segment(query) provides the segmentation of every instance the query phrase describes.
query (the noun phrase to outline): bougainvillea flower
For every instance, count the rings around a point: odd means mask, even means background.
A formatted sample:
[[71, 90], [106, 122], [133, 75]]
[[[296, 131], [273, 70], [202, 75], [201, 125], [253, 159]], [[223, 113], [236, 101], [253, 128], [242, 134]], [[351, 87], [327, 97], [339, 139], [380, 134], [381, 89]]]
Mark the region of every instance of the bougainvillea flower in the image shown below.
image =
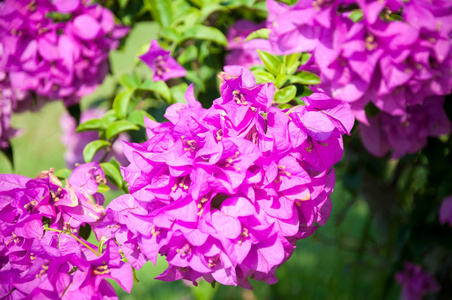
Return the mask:
[[[420, 1], [412, 1], [406, 2], [398, 0], [383, 1], [371, 0], [347, 1], [299, 1], [293, 5], [279, 4], [272, 0], [267, 0], [268, 12], [267, 25], [270, 30], [269, 40], [274, 52], [283, 55], [305, 51], [312, 53], [321, 81], [318, 90], [324, 92], [333, 98], [349, 102], [356, 118], [368, 127], [362, 126], [369, 134], [362, 134], [367, 149], [374, 148], [371, 153], [381, 155], [394, 147], [401, 151], [393, 153], [395, 157], [414, 152], [425, 146], [425, 136], [438, 136], [429, 132], [431, 128], [422, 126], [423, 121], [407, 121], [414, 118], [416, 107], [428, 107], [431, 97], [448, 95], [452, 90], [452, 43], [450, 37], [452, 12], [450, 3], [446, 1], [433, 4]], [[396, 137], [376, 134], [380, 126], [387, 126], [388, 121], [392, 128], [407, 128], [396, 130]], [[379, 117], [369, 120], [364, 109], [370, 102], [382, 112]], [[428, 114], [432, 122], [445, 125], [443, 132], [447, 132], [449, 127], [444, 120], [444, 114], [440, 113], [436, 116]], [[358, 19], [351, 10], [362, 9], [363, 17]], [[410, 136], [419, 131], [419, 138]], [[383, 117], [386, 114], [395, 118]]]
[[154, 73], [153, 80], [157, 81], [161, 80], [166, 81], [172, 78], [184, 77], [186, 74], [186, 70], [180, 65], [177, 62], [170, 54], [170, 51], [167, 51], [160, 47], [159, 43], [155, 40], [152, 40], [148, 52], [141, 56], [139, 58], [151, 68]]
[[97, 299], [105, 297], [117, 298], [114, 289], [105, 279], [114, 279], [128, 292], [130, 292], [133, 280], [131, 265], [121, 260], [121, 253], [114, 239], [107, 240], [100, 249], [86, 241], [79, 234], [80, 226], [94, 225], [102, 221], [104, 214], [103, 207], [94, 201], [100, 200], [97, 190], [99, 183], [105, 180], [103, 172], [98, 163], [91, 163], [77, 167], [67, 181], [65, 187], [51, 171], [44, 171], [33, 180], [19, 175], [1, 174], [0, 180], [0, 296], [4, 297], [65, 299], [82, 298], [88, 295]]
[[314, 93], [311, 98], [304, 98], [304, 105], [285, 111], [273, 105], [273, 84], [256, 84], [250, 73], [235, 65], [219, 75], [221, 97], [208, 109], [203, 109], [194, 97], [191, 86], [186, 93], [187, 104], [174, 104], [168, 108], [166, 115], [170, 122], [161, 124], [146, 119], [148, 141], [141, 144], [124, 142], [124, 153], [131, 164], [120, 169], [128, 184], [130, 193], [113, 200], [106, 208], [106, 217], [92, 229], [98, 237], [115, 238], [123, 250], [128, 249], [127, 259], [138, 267], [142, 266], [142, 256], [155, 263], [159, 254], [166, 257], [168, 269], [156, 278], [167, 281], [186, 279], [196, 284], [196, 280], [201, 277], [210, 282], [214, 280], [226, 285], [237, 285], [251, 289], [248, 278], [253, 278], [270, 283], [276, 283], [275, 270], [293, 254], [296, 240], [307, 237], [328, 219], [331, 209], [330, 194], [334, 185], [334, 172], [331, 167], [342, 157], [342, 134], [350, 132], [353, 121], [349, 104]]
[[[17, 136], [21, 131], [14, 129], [10, 127], [11, 118], [11, 114], [16, 110], [20, 109], [22, 103], [28, 102], [28, 94], [19, 90], [12, 88], [7, 73], [1, 71], [0, 68], [0, 148], [8, 148], [10, 138]], [[1, 56], [1, 49], [0, 54]]]
[[[119, 43], [118, 39], [125, 35], [129, 31], [126, 27], [115, 25], [113, 15], [108, 9], [96, 4], [90, 4], [86, 1], [57, 1], [53, 3], [49, 1], [19, 1], [7, 0], [0, 8], [0, 29], [3, 33], [0, 37], [0, 46], [2, 54], [0, 60], [0, 68], [8, 72], [12, 88], [24, 91], [31, 91], [46, 99], [64, 99], [66, 106], [79, 102], [80, 98], [94, 91], [107, 75], [109, 69], [107, 56], [109, 52], [117, 47]], [[57, 22], [48, 17], [49, 12], [71, 13], [71, 19], [66, 22]]]
[[452, 197], [450, 196], [443, 200], [439, 211], [439, 219], [442, 225], [447, 223], [452, 226]]
[[390, 115], [386, 113], [382, 112], [373, 118], [369, 118], [369, 125], [361, 124], [359, 128], [362, 142], [369, 152], [376, 156], [383, 156], [393, 149], [392, 158], [398, 158], [408, 153], [414, 153], [422, 149], [427, 143], [427, 137], [437, 137], [451, 132], [451, 124], [443, 108], [444, 97], [428, 97], [423, 104], [409, 107], [405, 118]]
[[423, 270], [421, 266], [406, 262], [404, 268], [404, 270], [395, 274], [395, 278], [402, 286], [401, 299], [406, 300], [420, 300], [427, 294], [436, 292], [441, 288], [435, 279], [431, 274], [424, 270]]

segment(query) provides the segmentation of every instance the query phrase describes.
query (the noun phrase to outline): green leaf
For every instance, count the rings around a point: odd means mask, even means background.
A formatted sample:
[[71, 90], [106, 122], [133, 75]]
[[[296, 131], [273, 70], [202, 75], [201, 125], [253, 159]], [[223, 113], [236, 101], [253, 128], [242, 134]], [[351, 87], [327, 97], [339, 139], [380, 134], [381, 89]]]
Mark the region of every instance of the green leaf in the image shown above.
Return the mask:
[[145, 111], [141, 110], [133, 110], [129, 115], [127, 119], [129, 122], [133, 123], [142, 127], [145, 127], [144, 121], [144, 117], [146, 117], [150, 119], [155, 121], [154, 117], [153, 117]]
[[116, 114], [115, 110], [111, 109], [107, 111], [101, 119], [104, 124], [105, 129], [107, 127], [108, 127], [109, 124], [114, 121], [117, 120]]
[[227, 46], [227, 40], [223, 33], [218, 29], [213, 27], [210, 27], [199, 24], [195, 24], [195, 25], [187, 29], [187, 30], [184, 35], [182, 40], [184, 41], [194, 39], [205, 40], [212, 41], [219, 44], [223, 46]]
[[270, 32], [270, 29], [266, 28], [263, 28], [252, 32], [246, 37], [245, 42], [255, 39], [264, 39], [268, 40]]
[[208, 18], [212, 13], [219, 11], [225, 12], [229, 12], [229, 9], [228, 9], [224, 6], [214, 3], [213, 4], [209, 4], [205, 6], [202, 7], [201, 12], [200, 22], [202, 22]]
[[178, 63], [182, 65], [184, 64], [198, 59], [198, 48], [194, 45], [190, 45], [183, 50], [177, 59]]
[[252, 8], [254, 10], [261, 11], [267, 13], [268, 13], [267, 5], [266, 2], [262, 1], [263, 2], [258, 2], [253, 5]]
[[227, 0], [229, 1], [225, 1], [224, 5], [231, 9], [235, 9], [243, 6], [248, 7], [249, 7], [253, 6], [256, 1], [257, 0]]
[[179, 28], [181, 32], [184, 32], [196, 24], [197, 24], [200, 19], [201, 15], [201, 11], [195, 7], [191, 7], [191, 8], [186, 10], [178, 19], [174, 21], [174, 24], [182, 23], [184, 24], [177, 28]]
[[310, 53], [304, 52], [306, 53], [302, 53], [301, 61], [301, 65], [305, 65], [309, 60], [312, 56], [312, 54]]
[[172, 96], [171, 98], [171, 93], [167, 85], [164, 81], [159, 81], [155, 82], [151, 79], [147, 79], [140, 85], [139, 89], [142, 90], [147, 91], [151, 91], [160, 95], [168, 102], [171, 102]]
[[403, 17], [397, 14], [390, 14], [389, 16], [389, 20], [394, 21], [404, 21]]
[[115, 98], [113, 102], [113, 109], [118, 119], [123, 119], [126, 117], [129, 104], [132, 93], [131, 91], [127, 90], [120, 92]]
[[137, 125], [130, 122], [126, 120], [120, 120], [114, 122], [107, 127], [106, 132], [106, 136], [107, 140], [109, 140], [121, 133], [126, 131], [133, 130], [139, 130], [139, 128]]
[[185, 103], [186, 102], [185, 97], [185, 93], [188, 87], [189, 86], [185, 83], [180, 83], [180, 84], [173, 86], [170, 89], [172, 96], [175, 102], [181, 102]]
[[282, 110], [289, 109], [293, 107], [292, 105], [285, 103], [286, 104], [282, 104], [278, 105], [278, 109], [279, 108]]
[[123, 9], [126, 7], [129, 0], [118, 0], [119, 6], [122, 10]]
[[275, 56], [266, 52], [262, 51], [258, 49], [257, 51], [258, 51], [260, 58], [266, 67], [269, 72], [276, 76], [277, 74], [278, 76], [278, 71], [281, 64], [281, 61]]
[[54, 172], [54, 175], [60, 179], [68, 179], [72, 172], [70, 169], [64, 168], [62, 169], [57, 170], [59, 171]]
[[288, 78], [288, 76], [284, 74], [279, 74], [276, 78], [275, 82], [274, 83], [276, 87], [280, 88], [287, 82]]
[[88, 121], [81, 124], [77, 127], [76, 132], [80, 132], [89, 131], [98, 130], [102, 128], [102, 121], [99, 119], [90, 119], [92, 120], [88, 120]]
[[91, 162], [94, 156], [99, 150], [103, 148], [111, 145], [111, 143], [107, 141], [103, 140], [96, 140], [91, 142], [86, 145], [83, 151], [83, 156], [86, 163], [87, 163]]
[[252, 71], [255, 77], [257, 85], [258, 84], [266, 82], [273, 82], [275, 81], [275, 77], [270, 73], [262, 69], [256, 69]]
[[51, 19], [56, 22], [54, 23], [66, 22], [70, 21], [72, 17], [72, 14], [70, 13], [64, 13], [52, 12], [48, 12], [45, 14], [45, 18]]
[[296, 95], [297, 90], [295, 86], [292, 85], [282, 89], [275, 93], [274, 97], [274, 101], [279, 104], [282, 104], [290, 102]]
[[135, 90], [140, 84], [140, 80], [137, 74], [135, 73], [133, 74], [122, 74], [119, 79], [119, 83], [126, 87], [131, 91]]
[[279, 68], [278, 71], [278, 75], [282, 74], [285, 75], [286, 75], [287, 71], [287, 69], [285, 65], [285, 64], [282, 63]]
[[100, 163], [100, 165], [108, 179], [119, 188], [122, 188], [123, 183], [123, 179], [120, 172], [119, 168], [112, 164], [107, 162], [103, 162], [105, 163]]
[[355, 9], [357, 10], [353, 10], [350, 14], [349, 17], [352, 21], [356, 23], [357, 22], [363, 19], [363, 11], [360, 9]]
[[97, 191], [98, 192], [102, 193], [105, 192], [109, 191], [110, 189], [107, 185], [103, 184], [99, 184]]
[[146, 7], [150, 12], [154, 20], [156, 20], [162, 27], [166, 27], [170, 25], [172, 20], [171, 0], [144, 0], [144, 3]]
[[161, 29], [158, 34], [162, 37], [173, 42], [178, 43], [181, 37], [181, 36], [174, 28], [168, 27], [164, 27], [166, 28]]
[[192, 82], [198, 87], [200, 92], [204, 92], [206, 91], [206, 87], [204, 83], [200, 78], [200, 77], [196, 71], [192, 70], [187, 70], [186, 80], [187, 78], [187, 80]]
[[304, 71], [300, 71], [302, 72], [297, 73], [294, 75], [289, 76], [289, 79], [290, 83], [297, 83], [305, 85], [313, 85], [320, 84], [320, 77], [315, 74], [310, 72]]
[[297, 53], [285, 56], [284, 57], [284, 63], [287, 69], [287, 74], [290, 75], [294, 74], [300, 65], [300, 63], [299, 61], [302, 55], [301, 53]]
[[307, 97], [311, 95], [313, 93], [308, 87], [304, 86], [302, 91], [301, 93], [297, 95], [297, 100], [296, 98], [297, 103], [302, 104], [304, 105], [304, 101], [300, 99], [300, 103], [298, 100], [298, 97]]

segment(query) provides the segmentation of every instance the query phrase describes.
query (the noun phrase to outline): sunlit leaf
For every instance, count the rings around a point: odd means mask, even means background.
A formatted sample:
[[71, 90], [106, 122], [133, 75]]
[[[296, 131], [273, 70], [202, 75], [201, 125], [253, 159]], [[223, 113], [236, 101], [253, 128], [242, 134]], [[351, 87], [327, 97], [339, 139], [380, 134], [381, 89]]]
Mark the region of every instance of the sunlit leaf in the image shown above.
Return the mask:
[[291, 101], [296, 95], [297, 90], [295, 86], [291, 85], [282, 89], [275, 93], [274, 97], [274, 101], [279, 104], [283, 104]]
[[132, 95], [132, 91], [126, 90], [121, 92], [115, 97], [115, 98], [113, 102], [113, 109], [115, 112], [118, 119], [123, 119], [126, 117], [129, 104], [131, 95]]
[[83, 156], [86, 163], [91, 162], [94, 156], [99, 150], [103, 148], [111, 145], [111, 143], [107, 141], [103, 140], [96, 140], [91, 142], [86, 145], [83, 151]]
[[108, 162], [105, 162], [100, 164], [101, 167], [108, 179], [119, 188], [122, 188], [123, 180], [119, 168], [112, 164]]
[[139, 128], [137, 125], [125, 120], [118, 120], [120, 121], [116, 121], [111, 124], [110, 124], [106, 130], [106, 135], [107, 141], [123, 132], [131, 130], [139, 130]]
[[282, 62], [275, 56], [266, 52], [259, 50], [257, 50], [260, 58], [266, 67], [269, 72], [276, 76], [277, 74], [278, 76], [278, 71]]

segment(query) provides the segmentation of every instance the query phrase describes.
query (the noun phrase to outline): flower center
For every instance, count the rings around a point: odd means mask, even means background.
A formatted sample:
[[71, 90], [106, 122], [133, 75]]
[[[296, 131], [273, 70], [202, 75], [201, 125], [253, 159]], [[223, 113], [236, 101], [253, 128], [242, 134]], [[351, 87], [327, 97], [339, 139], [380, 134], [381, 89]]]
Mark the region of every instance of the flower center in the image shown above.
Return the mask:
[[154, 65], [155, 63], [156, 72], [158, 76], [162, 76], [162, 74], [166, 72], [170, 72], [170, 69], [167, 67], [164, 58], [165, 60], [166, 56], [165, 57], [161, 56], [158, 56], [155, 60]]
[[248, 105], [248, 103], [245, 98], [243, 94], [239, 93], [241, 92], [237, 90], [234, 90], [233, 93], [233, 97], [237, 104], [240, 105]]
[[110, 271], [106, 262], [102, 262], [104, 263], [100, 266], [96, 266], [92, 271], [92, 274], [95, 275], [104, 275], [109, 273]]

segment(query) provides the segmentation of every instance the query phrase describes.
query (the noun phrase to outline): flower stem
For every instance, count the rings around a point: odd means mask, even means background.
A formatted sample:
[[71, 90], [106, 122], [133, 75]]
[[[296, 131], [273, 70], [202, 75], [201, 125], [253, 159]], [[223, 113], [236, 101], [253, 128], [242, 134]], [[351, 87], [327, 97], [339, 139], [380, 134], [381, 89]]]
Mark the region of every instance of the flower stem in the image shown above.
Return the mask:
[[52, 231], [66, 234], [72, 237], [78, 241], [80, 243], [90, 250], [98, 256], [100, 257], [102, 255], [99, 253], [83, 241], [73, 234], [69, 232], [62, 230], [55, 229], [46, 227], [44, 227], [44, 230], [47, 231]]

